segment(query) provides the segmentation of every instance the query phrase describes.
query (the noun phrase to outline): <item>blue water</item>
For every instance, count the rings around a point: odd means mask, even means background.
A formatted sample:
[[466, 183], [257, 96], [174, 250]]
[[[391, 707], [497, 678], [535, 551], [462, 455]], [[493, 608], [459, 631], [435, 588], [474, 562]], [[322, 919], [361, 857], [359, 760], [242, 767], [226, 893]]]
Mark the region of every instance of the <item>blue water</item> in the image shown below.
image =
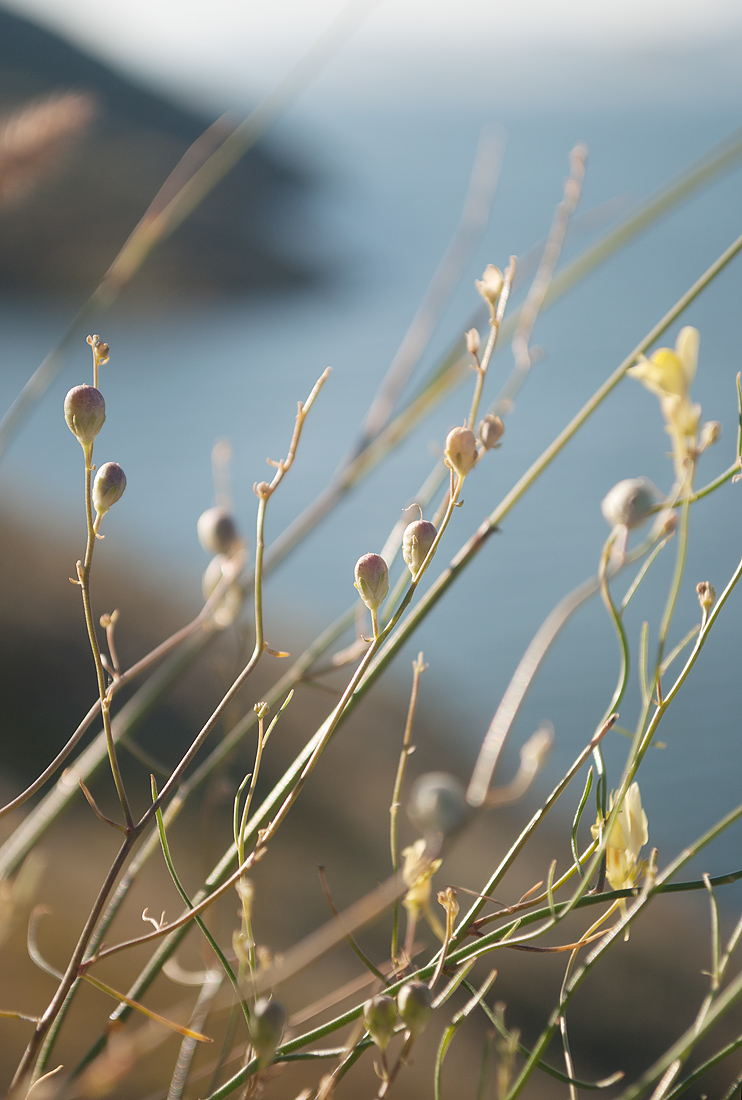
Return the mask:
[[[322, 292], [138, 317], [121, 306], [95, 324], [114, 349], [101, 381], [110, 412], [95, 457], [122, 463], [128, 476], [127, 494], [106, 520], [107, 539], [182, 593], [196, 593], [206, 560], [195, 538], [195, 518], [212, 500], [210, 453], [215, 438], [229, 437], [234, 447], [233, 482], [237, 515], [248, 538], [254, 522], [253, 482], [270, 474], [264, 459], [285, 453], [296, 405], [328, 364], [334, 371], [307, 425], [296, 467], [270, 505], [267, 534], [275, 537], [327, 479], [350, 443], [458, 220], [484, 111], [346, 110], [337, 105], [309, 123], [293, 118], [281, 126], [277, 137], [319, 167], [323, 181], [311, 225], [300, 228], [300, 246], [333, 258], [338, 278]], [[614, 482], [643, 473], [668, 490], [672, 471], [656, 399], [627, 380], [511, 515], [395, 664], [396, 684], [406, 691], [412, 657], [422, 648], [433, 672], [423, 682], [424, 702], [444, 714], [466, 770], [519, 657], [545, 615], [564, 593], [593, 572], [607, 531], [598, 504]], [[540, 320], [534, 339], [546, 352], [517, 402], [501, 451], [488, 456], [470, 482], [440, 552], [447, 561], [524, 470], [631, 348], [742, 228], [742, 177], [738, 169], [635, 242]], [[508, 135], [503, 169], [489, 227], [444, 315], [419, 374], [463, 331], [477, 302], [472, 283], [486, 264], [524, 253], [546, 233], [565, 176], [568, 150], [579, 138], [591, 149], [582, 209], [647, 195], [734, 128], [731, 114], [638, 112], [609, 115], [514, 115], [502, 121]], [[735, 594], [660, 734], [668, 748], [651, 752], [643, 768], [642, 793], [661, 863], [740, 800], [739, 595]], [[466, 416], [471, 392], [469, 386], [449, 397], [387, 462], [308, 539], [267, 586], [268, 641], [282, 645], [270, 623], [297, 621], [303, 633], [323, 626], [353, 600], [352, 565], [363, 552], [377, 550], [426, 475], [448, 429]], [[617, 642], [598, 602], [580, 612], [545, 665], [514, 731], [513, 752], [543, 718], [553, 722], [558, 740], [537, 789], [549, 789], [588, 739], [612, 694], [617, 672]], [[82, 345], [26, 423], [0, 468], [3, 493], [50, 523], [81, 523], [80, 453], [61, 416], [62, 397], [70, 386], [89, 379], [88, 348]], [[738, 329], [742, 268], [739, 259], [683, 318], [701, 329], [701, 362], [693, 397], [727, 429], [722, 442], [702, 460], [699, 480], [704, 483], [732, 462], [735, 444], [735, 375], [742, 365]], [[688, 569], [672, 636], [676, 640], [698, 619], [695, 582], [709, 579], [720, 592], [742, 553], [741, 486], [730, 486], [695, 509]], [[36, 302], [0, 301], [0, 402], [4, 408], [66, 326], [61, 309]], [[635, 645], [643, 617], [656, 629], [671, 569], [670, 555], [626, 622]], [[716, 874], [739, 864], [740, 830], [718, 843], [698, 865]], [[628, 742], [614, 734], [605, 751], [616, 782]], [[507, 351], [495, 362], [484, 400], [491, 400], [510, 365]], [[620, 720], [630, 727], [638, 706], [635, 693], [625, 702]], [[572, 256], [588, 237], [568, 246]]]

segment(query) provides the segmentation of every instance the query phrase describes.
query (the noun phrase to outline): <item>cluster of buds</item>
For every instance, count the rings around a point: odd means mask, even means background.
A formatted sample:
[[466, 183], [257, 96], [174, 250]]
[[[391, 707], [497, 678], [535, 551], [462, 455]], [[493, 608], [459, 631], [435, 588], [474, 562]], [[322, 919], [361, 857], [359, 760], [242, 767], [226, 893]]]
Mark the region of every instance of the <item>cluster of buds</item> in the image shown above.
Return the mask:
[[692, 461], [709, 446], [721, 437], [721, 425], [713, 420], [703, 426], [699, 442], [698, 433], [702, 407], [691, 399], [690, 388], [696, 374], [700, 341], [699, 330], [687, 325], [679, 332], [674, 349], [658, 348], [650, 358], [643, 357], [627, 372], [638, 380], [651, 392], [658, 396], [667, 431], [673, 443], [673, 458], [677, 483], [682, 486], [687, 479]]
[[[91, 469], [93, 445], [106, 419], [105, 399], [97, 387], [84, 384], [72, 388], [67, 394], [64, 401], [64, 414], [67, 425], [82, 446], [87, 466]], [[126, 476], [120, 465], [114, 462], [107, 462], [97, 472], [92, 489], [92, 499], [96, 514], [94, 529], [96, 533], [102, 517], [121, 497], [126, 487]], [[109, 355], [108, 345], [100, 341], [98, 335], [86, 339], [93, 349], [95, 374], [99, 365], [108, 361]]]
[[396, 1000], [387, 994], [378, 994], [367, 1001], [364, 1007], [364, 1022], [373, 1042], [384, 1052], [395, 1032], [399, 1019], [403, 1023], [408, 1037], [414, 1039], [424, 1030], [433, 1011], [431, 990], [421, 981], [408, 981], [399, 989]]

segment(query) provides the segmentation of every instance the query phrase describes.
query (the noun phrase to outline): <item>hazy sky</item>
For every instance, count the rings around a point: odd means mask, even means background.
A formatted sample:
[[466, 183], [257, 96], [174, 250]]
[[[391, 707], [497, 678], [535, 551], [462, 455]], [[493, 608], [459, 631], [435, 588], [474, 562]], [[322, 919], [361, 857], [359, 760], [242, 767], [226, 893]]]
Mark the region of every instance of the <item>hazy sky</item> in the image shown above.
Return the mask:
[[[692, 90], [687, 85], [695, 80], [702, 95], [716, 68], [708, 64], [700, 74], [662, 63], [672, 52], [695, 50], [705, 54], [742, 40], [742, 1], [728, 0], [624, 0], [619, 4], [584, 0], [369, 0], [367, 18], [343, 52], [344, 88], [352, 75], [359, 86], [370, 80], [436, 83], [435, 74], [441, 58], [456, 59], [457, 80], [469, 76], [475, 95], [483, 64], [520, 65], [527, 49], [542, 55], [535, 69], [543, 68], [543, 55], [553, 60], [556, 74], [561, 56], [580, 55], [589, 68], [591, 60], [615, 49], [637, 58], [637, 69], [626, 74], [626, 83], [648, 81], [669, 93]], [[5, 0], [9, 7], [67, 33], [127, 67], [159, 72], [164, 81], [211, 87], [228, 95], [263, 87], [296, 59], [346, 4], [341, 0]], [[372, 59], [391, 54], [398, 60], [381, 73]], [[736, 55], [726, 63], [731, 70], [742, 65]], [[472, 56], [472, 73], [467, 73], [466, 54]]]

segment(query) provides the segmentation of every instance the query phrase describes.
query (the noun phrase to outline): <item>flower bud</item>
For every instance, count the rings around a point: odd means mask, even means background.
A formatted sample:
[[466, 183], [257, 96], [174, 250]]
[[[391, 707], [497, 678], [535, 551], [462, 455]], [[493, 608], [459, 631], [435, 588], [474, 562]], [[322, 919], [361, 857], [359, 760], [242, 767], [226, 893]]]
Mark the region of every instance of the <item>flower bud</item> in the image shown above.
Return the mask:
[[487, 414], [480, 423], [478, 429], [478, 436], [485, 449], [491, 449], [497, 446], [505, 431], [505, 426], [503, 421], [500, 417], [493, 414]]
[[451, 774], [440, 772], [432, 772], [419, 777], [413, 785], [407, 807], [407, 813], [410, 820], [426, 837], [433, 836], [437, 837], [446, 836], [460, 826], [465, 821], [468, 811], [463, 785]]
[[387, 564], [381, 556], [372, 552], [361, 557], [356, 563], [354, 572], [355, 578], [355, 585], [364, 604], [372, 611], [376, 611], [387, 595], [389, 590], [389, 581]]
[[375, 1044], [384, 1052], [393, 1035], [397, 1017], [397, 1004], [393, 998], [384, 994], [378, 994], [365, 1003], [363, 1014], [365, 1024], [368, 1031]]
[[699, 450], [704, 451], [710, 446], [716, 443], [721, 437], [723, 429], [721, 423], [717, 421], [710, 421], [703, 424], [700, 435]]
[[110, 355], [110, 349], [108, 344], [102, 340], [98, 334], [95, 334], [86, 336], [86, 342], [91, 346], [95, 360], [98, 366], [103, 365], [109, 361]]
[[432, 1012], [432, 996], [428, 986], [419, 981], [409, 981], [398, 991], [397, 1000], [399, 1013], [408, 1031], [413, 1038], [420, 1034], [426, 1026]]
[[490, 264], [486, 267], [481, 280], [476, 280], [475, 283], [477, 290], [481, 296], [487, 303], [493, 320], [495, 319], [497, 303], [503, 288], [504, 280], [501, 270], [495, 266]]
[[480, 349], [480, 338], [479, 333], [474, 327], [466, 332], [465, 336], [467, 349], [472, 356], [477, 356]]
[[283, 1033], [286, 1017], [285, 1010], [279, 1002], [273, 999], [261, 998], [255, 1004], [250, 1014], [250, 1039], [262, 1069], [271, 1064]]
[[93, 504], [99, 516], [105, 514], [122, 496], [126, 487], [126, 476], [120, 465], [114, 462], [106, 462], [97, 472], [93, 483], [92, 496]]
[[631, 529], [641, 525], [649, 516], [662, 498], [659, 492], [650, 480], [644, 477], [623, 480], [614, 486], [602, 501], [601, 510], [606, 521], [613, 527], [621, 525]]
[[237, 549], [239, 538], [233, 517], [227, 510], [221, 507], [212, 507], [203, 512], [197, 522], [197, 531], [199, 542], [207, 553], [229, 555]]
[[446, 441], [444, 455], [446, 463], [459, 477], [463, 478], [470, 472], [478, 458], [476, 438], [473, 432], [465, 427], [456, 427], [449, 432]]
[[101, 429], [106, 418], [105, 407], [105, 400], [99, 390], [91, 386], [84, 384], [75, 387], [67, 393], [64, 403], [64, 412], [67, 425], [83, 446], [91, 444]]
[[402, 551], [404, 560], [414, 577], [425, 559], [435, 539], [437, 532], [433, 523], [421, 519], [411, 523], [406, 527], [403, 537]]
[[714, 587], [708, 582], [699, 582], [696, 587], [699, 602], [703, 612], [708, 613], [713, 606], [716, 600], [716, 593]]

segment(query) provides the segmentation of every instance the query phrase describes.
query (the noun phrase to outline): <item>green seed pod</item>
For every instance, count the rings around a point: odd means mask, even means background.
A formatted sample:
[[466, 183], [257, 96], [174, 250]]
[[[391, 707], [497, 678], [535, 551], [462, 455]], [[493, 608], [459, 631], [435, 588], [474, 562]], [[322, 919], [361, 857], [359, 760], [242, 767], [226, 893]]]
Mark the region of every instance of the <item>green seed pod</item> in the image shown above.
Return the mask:
[[403, 558], [413, 576], [417, 573], [429, 551], [435, 539], [437, 533], [436, 528], [432, 523], [421, 519], [410, 523], [405, 530], [403, 538]]
[[375, 1044], [384, 1052], [393, 1035], [397, 1017], [397, 1004], [393, 998], [384, 994], [378, 994], [365, 1003], [363, 1015], [366, 1027]]
[[407, 813], [410, 820], [425, 837], [445, 837], [463, 824], [468, 814], [464, 787], [454, 776], [443, 772], [433, 772], [420, 776], [413, 785], [407, 807]]
[[602, 501], [601, 510], [604, 517], [611, 527], [623, 526], [629, 529], [640, 526], [648, 518], [655, 507], [662, 499], [660, 493], [649, 479], [641, 477], [634, 479], [626, 479], [616, 484]]
[[432, 1013], [432, 995], [427, 985], [418, 981], [409, 981], [398, 991], [397, 1000], [399, 1013], [410, 1035], [414, 1038], [424, 1030]]
[[65, 419], [69, 428], [83, 446], [91, 444], [101, 429], [106, 418], [105, 407], [105, 400], [99, 390], [91, 386], [83, 384], [75, 387], [67, 393], [64, 403], [64, 411]]
[[491, 414], [487, 414], [480, 423], [478, 429], [478, 436], [485, 449], [491, 449], [497, 446], [505, 431], [505, 426], [503, 420], [498, 416]]
[[272, 999], [260, 998], [255, 1004], [250, 1014], [250, 1038], [261, 1068], [265, 1068], [272, 1062], [283, 1033], [286, 1017], [285, 1010], [280, 1002]]
[[477, 460], [478, 455], [476, 438], [473, 432], [465, 427], [456, 427], [449, 432], [446, 441], [444, 456], [447, 465], [458, 475], [463, 478], [471, 471]]
[[109, 462], [102, 465], [95, 475], [92, 493], [93, 504], [99, 516], [105, 514], [122, 496], [126, 487], [126, 477], [122, 468], [116, 462]]
[[238, 532], [232, 515], [225, 509], [221, 507], [212, 507], [203, 512], [197, 522], [197, 531], [199, 542], [207, 553], [229, 555], [237, 549], [239, 542]]
[[389, 590], [389, 581], [387, 564], [381, 556], [372, 552], [363, 556], [357, 561], [354, 572], [355, 578], [355, 585], [365, 605], [372, 611], [376, 611], [387, 595]]

